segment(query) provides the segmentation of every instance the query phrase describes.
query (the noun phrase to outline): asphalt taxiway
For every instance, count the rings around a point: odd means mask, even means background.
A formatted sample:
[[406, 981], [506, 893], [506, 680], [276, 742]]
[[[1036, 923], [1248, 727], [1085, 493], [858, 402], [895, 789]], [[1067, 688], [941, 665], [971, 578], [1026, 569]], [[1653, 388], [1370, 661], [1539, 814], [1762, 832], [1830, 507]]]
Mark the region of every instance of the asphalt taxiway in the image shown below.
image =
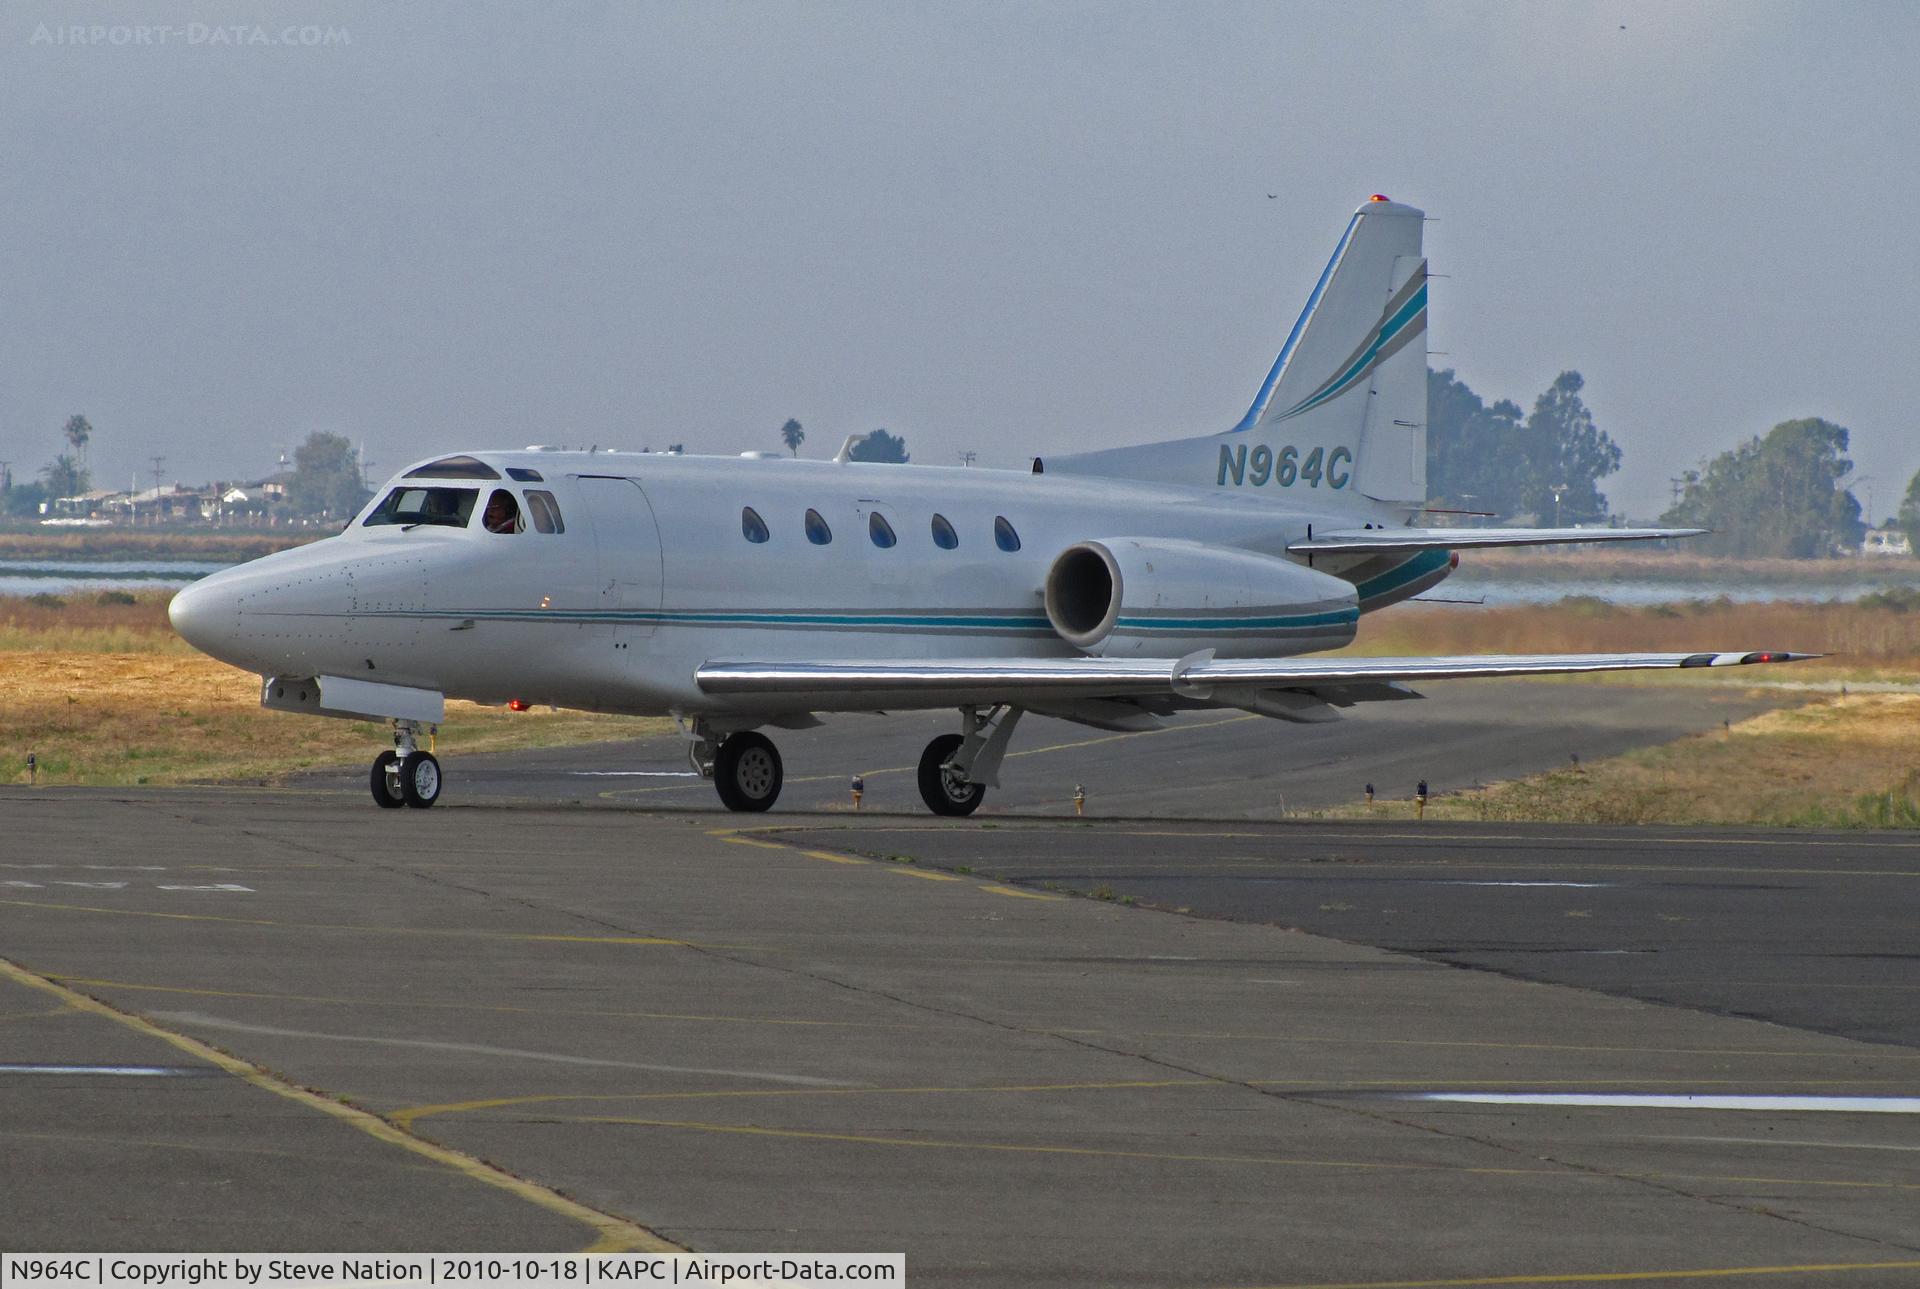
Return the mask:
[[[1596, 1282], [1910, 1286], [1920, 1280], [1920, 1114], [1920, 1047], [1870, 995], [1910, 988], [1903, 977], [1833, 964], [1884, 956], [1912, 929], [1920, 838], [1794, 834], [1769, 861], [1764, 837], [1352, 825], [720, 816], [450, 802], [432, 812], [379, 812], [350, 791], [0, 791], [0, 1120], [0, 1248], [664, 1248], [905, 1251], [913, 1284], [1451, 1285]], [[1638, 999], [1646, 979], [1548, 979], [1523, 956], [1559, 944], [1672, 952], [1676, 977], [1745, 973], [1738, 996]], [[1790, 1013], [1796, 985], [1819, 984], [1840, 1021], [1815, 1027]], [[1520, 954], [1465, 971], [1432, 950], [1465, 944]], [[1580, 1095], [1597, 1104], [1433, 1100]]]
[[[987, 793], [984, 814], [1057, 814], [1068, 810], [1076, 787], [1084, 787], [1096, 815], [1276, 819], [1295, 811], [1358, 801], [1370, 782], [1382, 797], [1409, 798], [1423, 779], [1434, 793], [1455, 791], [1720, 729], [1724, 723], [1808, 699], [1806, 694], [1715, 683], [1628, 684], [1485, 680], [1435, 685], [1423, 700], [1365, 704], [1337, 723], [1291, 724], [1234, 712], [1177, 717], [1165, 730], [1142, 734], [1107, 733], [1041, 717], [1026, 716], [1016, 733], [997, 788]], [[447, 757], [449, 799], [481, 798], [544, 803], [602, 801], [669, 809], [718, 810], [713, 787], [690, 772], [683, 738], [673, 734], [632, 741], [501, 755]], [[852, 775], [864, 777], [866, 809], [921, 810], [914, 773], [927, 740], [956, 728], [952, 711], [879, 717], [835, 716], [813, 731], [771, 731], [787, 763], [782, 810], [845, 809]], [[357, 768], [303, 777], [300, 785], [364, 791], [365, 770]]]

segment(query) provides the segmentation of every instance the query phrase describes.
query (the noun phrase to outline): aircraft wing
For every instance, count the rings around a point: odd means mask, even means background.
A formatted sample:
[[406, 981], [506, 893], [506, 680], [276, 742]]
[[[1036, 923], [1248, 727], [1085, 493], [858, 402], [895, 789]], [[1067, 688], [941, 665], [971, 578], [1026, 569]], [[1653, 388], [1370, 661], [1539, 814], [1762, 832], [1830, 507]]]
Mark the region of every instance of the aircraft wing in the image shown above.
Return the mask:
[[1388, 528], [1383, 527], [1318, 532], [1308, 539], [1289, 544], [1288, 551], [1297, 555], [1406, 553], [1429, 549], [1464, 549], [1535, 545], [1653, 540], [1697, 536], [1710, 530], [1695, 528]]
[[944, 706], [965, 703], [1047, 704], [1073, 700], [1132, 699], [1174, 696], [1206, 702], [1259, 691], [1297, 691], [1322, 696], [1334, 704], [1410, 695], [1392, 685], [1441, 679], [1555, 675], [1621, 671], [1721, 667], [1796, 661], [1819, 655], [1779, 651], [1742, 652], [1545, 654], [1360, 658], [1214, 659], [1208, 652], [1181, 659], [1097, 658], [796, 662], [710, 661], [697, 668], [695, 681], [705, 693], [733, 698], [818, 696], [839, 707], [847, 697], [871, 698], [880, 707]]

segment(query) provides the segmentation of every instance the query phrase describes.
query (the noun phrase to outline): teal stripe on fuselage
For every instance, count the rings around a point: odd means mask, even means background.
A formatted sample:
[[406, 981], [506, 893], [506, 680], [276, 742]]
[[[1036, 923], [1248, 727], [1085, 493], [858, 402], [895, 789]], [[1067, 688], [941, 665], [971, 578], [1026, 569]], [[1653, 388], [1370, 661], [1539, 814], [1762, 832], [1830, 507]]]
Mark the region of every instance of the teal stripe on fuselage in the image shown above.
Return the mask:
[[1119, 618], [1115, 629], [1142, 631], [1223, 632], [1228, 631], [1303, 629], [1351, 624], [1358, 618], [1357, 610], [1342, 610], [1315, 614], [1278, 617], [1236, 618]]
[[[1045, 616], [860, 614], [617, 610], [380, 610], [356, 616], [449, 620], [551, 622], [570, 624], [743, 626], [785, 628], [896, 629], [943, 631], [1052, 632], [1051, 624]], [[1116, 628], [1137, 631], [1193, 631], [1222, 633], [1256, 630], [1308, 629], [1351, 624], [1357, 617], [1356, 609], [1307, 614], [1195, 618], [1128, 617], [1117, 620]]]
[[1364, 613], [1367, 601], [1380, 598], [1447, 567], [1451, 560], [1451, 552], [1442, 548], [1420, 552], [1396, 567], [1356, 585], [1356, 594]]

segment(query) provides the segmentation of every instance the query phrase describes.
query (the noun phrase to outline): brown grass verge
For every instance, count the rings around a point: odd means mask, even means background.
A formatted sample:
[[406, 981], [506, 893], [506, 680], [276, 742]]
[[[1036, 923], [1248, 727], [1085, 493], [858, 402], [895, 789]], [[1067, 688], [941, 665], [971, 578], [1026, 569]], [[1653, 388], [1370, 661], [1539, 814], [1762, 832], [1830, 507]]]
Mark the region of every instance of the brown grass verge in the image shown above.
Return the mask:
[[0, 531], [0, 559], [59, 561], [137, 560], [198, 560], [239, 562], [300, 545], [331, 535], [333, 530], [252, 530], [184, 531], [161, 529], [112, 528], [88, 530], [12, 532]]
[[[1920, 769], [1913, 750], [1920, 727], [1920, 694], [1853, 694], [1766, 713], [1721, 730], [1598, 762], [1432, 799], [1425, 814], [1433, 819], [1621, 824], [1701, 824], [1829, 827], [1920, 827]], [[1330, 817], [1406, 819], [1416, 814], [1412, 801], [1396, 801], [1325, 811]]]
[[1585, 580], [1694, 581], [1727, 584], [1766, 583], [1805, 587], [1816, 597], [1822, 584], [1893, 583], [1913, 584], [1920, 579], [1920, 564], [1908, 559], [1852, 559], [1804, 560], [1767, 558], [1737, 559], [1701, 553], [1684, 545], [1670, 550], [1621, 544], [1608, 547], [1523, 547], [1478, 549], [1462, 554], [1476, 571], [1532, 580], [1555, 576]]
[[[0, 654], [0, 724], [7, 745], [0, 748], [0, 782], [26, 782], [26, 754], [38, 756], [40, 783], [99, 785], [173, 784], [210, 780], [271, 780], [318, 767], [366, 764], [389, 743], [387, 729], [379, 724], [269, 712], [259, 706], [259, 679], [183, 648], [177, 652], [136, 654], [60, 651]], [[582, 713], [541, 711], [521, 713], [451, 701], [438, 743], [442, 754], [502, 751], [638, 737], [668, 728], [667, 722]]]
[[[1491, 607], [1407, 604], [1363, 620], [1358, 641], [1347, 652], [1366, 655], [1745, 650], [1783, 650], [1829, 654], [1830, 658], [1765, 672], [1766, 679], [1804, 680], [1870, 674], [1894, 678], [1920, 676], [1920, 613], [1850, 604], [1817, 604], [1800, 601], [1752, 602], [1721, 601], [1640, 607], [1582, 599], [1553, 604]], [[1751, 683], [1760, 673], [1741, 668], [1739, 680]]]

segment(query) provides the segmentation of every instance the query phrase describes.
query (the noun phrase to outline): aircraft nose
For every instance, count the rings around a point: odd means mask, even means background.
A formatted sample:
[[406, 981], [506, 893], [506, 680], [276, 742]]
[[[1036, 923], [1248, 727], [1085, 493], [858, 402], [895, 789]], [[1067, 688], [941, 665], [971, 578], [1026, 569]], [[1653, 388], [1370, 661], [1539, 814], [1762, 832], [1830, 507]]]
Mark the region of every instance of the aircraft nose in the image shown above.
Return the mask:
[[215, 657], [221, 657], [231, 646], [238, 627], [237, 600], [227, 587], [220, 585], [221, 577], [217, 574], [185, 587], [169, 602], [168, 615], [175, 632], [190, 645]]

